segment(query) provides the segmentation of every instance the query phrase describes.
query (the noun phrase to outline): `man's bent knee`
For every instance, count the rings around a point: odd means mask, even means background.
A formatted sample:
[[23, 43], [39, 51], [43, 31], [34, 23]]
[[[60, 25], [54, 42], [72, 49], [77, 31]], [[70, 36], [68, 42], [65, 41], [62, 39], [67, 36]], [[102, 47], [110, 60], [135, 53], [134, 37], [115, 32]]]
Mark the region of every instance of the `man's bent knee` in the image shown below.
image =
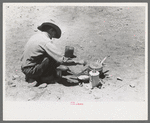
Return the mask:
[[56, 68], [57, 70], [66, 71], [70, 69], [66, 66], [62, 65], [61, 65]]

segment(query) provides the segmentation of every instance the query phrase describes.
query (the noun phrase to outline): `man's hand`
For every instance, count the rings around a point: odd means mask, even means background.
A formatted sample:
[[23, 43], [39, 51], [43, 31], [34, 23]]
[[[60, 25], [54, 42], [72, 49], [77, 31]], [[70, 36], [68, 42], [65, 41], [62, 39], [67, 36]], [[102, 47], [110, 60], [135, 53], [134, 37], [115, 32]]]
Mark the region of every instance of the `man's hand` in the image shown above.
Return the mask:
[[73, 60], [71, 58], [63, 57], [63, 62], [67, 62], [69, 60]]
[[87, 63], [85, 60], [81, 60], [77, 62], [77, 64], [82, 65], [84, 65], [84, 67]]

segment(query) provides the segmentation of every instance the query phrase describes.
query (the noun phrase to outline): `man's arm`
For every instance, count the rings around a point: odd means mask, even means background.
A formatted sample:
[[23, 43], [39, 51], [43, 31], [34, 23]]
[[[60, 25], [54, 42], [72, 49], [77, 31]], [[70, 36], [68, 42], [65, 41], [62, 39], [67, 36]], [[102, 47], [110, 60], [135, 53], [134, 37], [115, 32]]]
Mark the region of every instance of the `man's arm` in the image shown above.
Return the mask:
[[86, 65], [87, 64], [84, 60], [76, 61], [78, 60], [73, 60], [69, 58], [67, 58], [63, 56], [62, 55], [60, 51], [55, 47], [56, 46], [50, 43], [47, 43], [45, 46], [45, 50], [49, 56], [55, 59], [59, 64], [64, 65], [78, 65], [76, 64], [81, 65]]
[[88, 63], [86, 61], [82, 60], [76, 61], [78, 60], [73, 60], [69, 58], [64, 57], [63, 60], [62, 65], [84, 65], [84, 66]]
[[58, 48], [53, 44], [50, 42], [46, 44], [45, 43], [44, 49], [47, 53], [49, 56], [50, 57], [52, 57], [54, 59], [60, 64], [63, 62], [63, 58], [62, 54]]

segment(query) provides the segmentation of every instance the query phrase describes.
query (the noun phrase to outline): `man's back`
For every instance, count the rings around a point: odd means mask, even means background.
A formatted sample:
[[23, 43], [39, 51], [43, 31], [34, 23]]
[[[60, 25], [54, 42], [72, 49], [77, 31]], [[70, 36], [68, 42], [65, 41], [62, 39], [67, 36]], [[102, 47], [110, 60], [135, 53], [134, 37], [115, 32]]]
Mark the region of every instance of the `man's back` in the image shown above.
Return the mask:
[[34, 35], [29, 39], [29, 40], [25, 46], [24, 51], [22, 57], [22, 63], [23, 61], [22, 67], [29, 66], [33, 66], [41, 62], [41, 61], [44, 57], [46, 54], [45, 50], [44, 48], [47, 43], [50, 43], [50, 39], [46, 37], [47, 36], [43, 33], [39, 33]]

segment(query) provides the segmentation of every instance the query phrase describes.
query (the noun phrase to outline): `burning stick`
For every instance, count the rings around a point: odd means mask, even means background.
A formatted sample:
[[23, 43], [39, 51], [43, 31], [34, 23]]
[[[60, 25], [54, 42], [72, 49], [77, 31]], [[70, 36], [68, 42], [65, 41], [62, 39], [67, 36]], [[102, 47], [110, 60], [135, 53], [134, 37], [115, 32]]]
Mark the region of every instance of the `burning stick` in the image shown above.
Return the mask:
[[110, 57], [111, 56], [107, 56], [99, 63], [103, 64], [103, 62], [108, 58], [106, 57]]

